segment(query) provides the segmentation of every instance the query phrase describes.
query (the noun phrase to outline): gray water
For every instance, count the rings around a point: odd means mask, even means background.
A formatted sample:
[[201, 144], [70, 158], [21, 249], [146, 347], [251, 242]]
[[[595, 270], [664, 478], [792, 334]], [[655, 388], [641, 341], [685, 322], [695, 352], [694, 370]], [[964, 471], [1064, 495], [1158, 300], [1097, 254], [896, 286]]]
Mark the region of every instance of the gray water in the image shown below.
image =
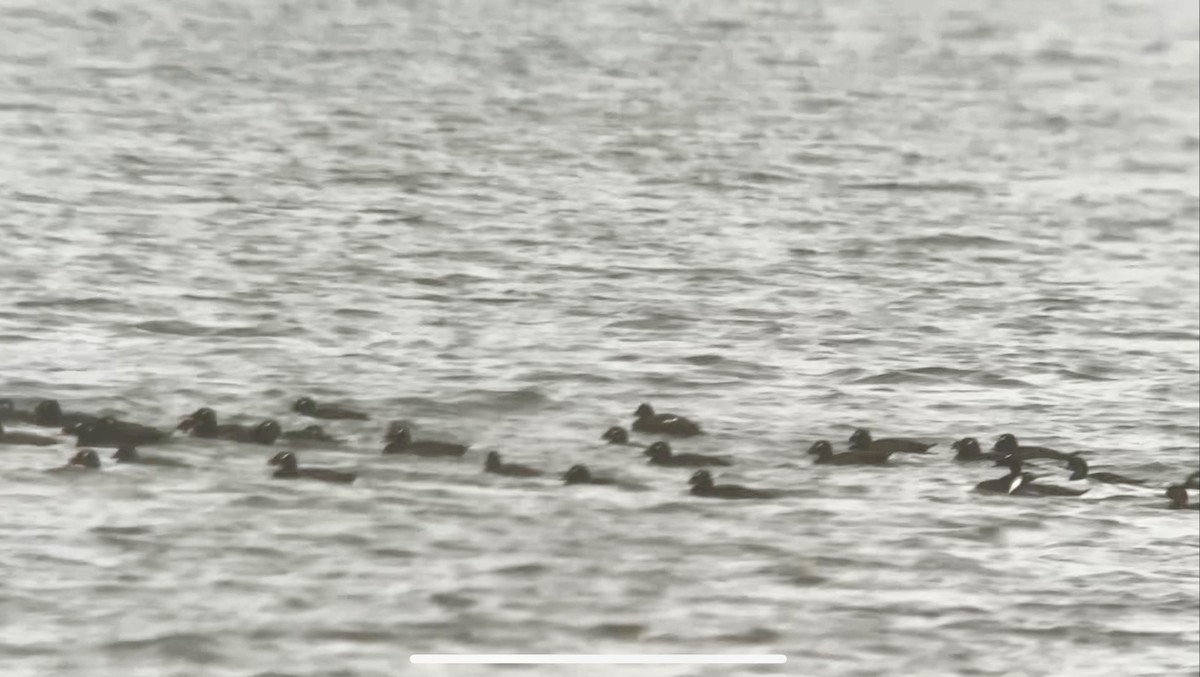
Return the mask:
[[[1200, 27], [1195, 0], [1083, 2], [635, 2], [121, 2], [4, 0], [0, 19], [0, 394], [164, 426], [204, 404], [231, 421], [276, 417], [290, 430], [305, 424], [288, 406], [300, 394], [361, 406], [375, 419], [326, 426], [347, 441], [337, 450], [300, 449], [301, 463], [359, 471], [353, 486], [272, 481], [263, 448], [177, 438], [152, 451], [191, 462], [190, 470], [115, 466], [70, 476], [44, 473], [72, 453], [70, 437], [57, 448], [5, 447], [0, 458], [0, 670], [6, 675], [1119, 675], [1200, 674], [1200, 529], [1195, 512], [1167, 512], [1161, 490], [1198, 466], [1200, 379]], [[1093, 467], [1151, 479], [1147, 488], [1094, 485], [1081, 499], [986, 498], [969, 489], [1004, 470], [952, 462], [948, 442], [972, 434], [986, 443], [1005, 431], [1037, 444], [1084, 451]], [[717, 481], [790, 490], [780, 499], [731, 503], [688, 496], [685, 471], [646, 467], [638, 449], [603, 446], [598, 436], [644, 401], [697, 418], [712, 434], [675, 447], [736, 457]], [[787, 665], [752, 668], [442, 668], [407, 664], [412, 652], [787, 653]], [[803, 449], [859, 427], [939, 441], [936, 456], [895, 458], [889, 468], [813, 467]], [[575, 462], [648, 486], [642, 492], [482, 474], [484, 451], [559, 473]], [[418, 435], [472, 443], [463, 460], [381, 457], [379, 436], [388, 419], [415, 421]], [[1068, 484], [1062, 469], [1043, 465], [1046, 481]]]

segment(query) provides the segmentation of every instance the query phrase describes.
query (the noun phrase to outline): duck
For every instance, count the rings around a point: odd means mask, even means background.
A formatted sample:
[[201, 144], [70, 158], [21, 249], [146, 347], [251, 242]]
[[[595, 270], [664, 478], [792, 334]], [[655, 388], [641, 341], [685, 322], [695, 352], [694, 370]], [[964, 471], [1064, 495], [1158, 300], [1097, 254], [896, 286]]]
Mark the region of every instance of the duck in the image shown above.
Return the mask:
[[69, 459], [65, 465], [52, 468], [47, 471], [52, 473], [69, 472], [84, 470], [96, 470], [100, 469], [101, 465], [100, 457], [96, 451], [92, 449], [80, 449]]
[[69, 433], [77, 436], [77, 446], [105, 447], [136, 446], [160, 442], [167, 436], [165, 432], [148, 426], [119, 420], [109, 416], [103, 416], [91, 422], [77, 422], [68, 428]]
[[650, 458], [650, 464], [667, 467], [693, 467], [716, 466], [728, 466], [733, 465], [730, 461], [722, 457], [694, 454], [674, 454], [669, 444], [664, 441], [658, 441], [648, 446], [643, 453]]
[[2, 423], [0, 423], [0, 445], [25, 446], [49, 446], [58, 444], [59, 440], [51, 437], [17, 431], [7, 431]]
[[28, 411], [17, 410], [10, 399], [0, 412], [0, 419], [9, 419], [40, 427], [64, 428], [80, 423], [89, 423], [95, 420], [96, 416], [78, 413], [68, 414], [64, 413], [59, 403], [54, 399], [39, 401], [32, 410]]
[[829, 441], [825, 440], [819, 440], [810, 447], [808, 453], [817, 457], [813, 463], [818, 464], [843, 465], [881, 465], [886, 464], [891, 454], [895, 453], [894, 450], [877, 450], [871, 449], [846, 452], [835, 454]]
[[705, 470], [696, 470], [687, 482], [691, 485], [690, 493], [697, 496], [709, 498], [732, 499], [756, 499], [769, 498], [778, 496], [778, 492], [748, 488], [743, 486], [730, 484], [722, 485], [716, 485], [709, 471]]
[[570, 467], [563, 475], [564, 484], [568, 485], [581, 484], [613, 485], [618, 483], [615, 479], [602, 477], [593, 476], [586, 465], [577, 464]]
[[955, 461], [971, 461], [990, 460], [994, 461], [1001, 460], [1002, 455], [995, 452], [983, 453], [977, 439], [972, 437], [966, 437], [954, 442], [950, 447], [956, 451]]
[[319, 404], [310, 397], [300, 397], [293, 404], [292, 410], [306, 417], [326, 419], [370, 420], [367, 414], [334, 404]]
[[300, 430], [282, 432], [281, 436], [286, 439], [294, 441], [323, 443], [330, 444], [337, 444], [339, 441], [325, 432], [323, 428], [319, 425], [313, 424], [306, 427]]
[[623, 426], [612, 426], [603, 433], [600, 439], [612, 445], [625, 445], [629, 444], [628, 432]]
[[279, 466], [272, 476], [277, 479], [309, 479], [333, 483], [353, 483], [358, 476], [354, 473], [341, 471], [325, 468], [300, 468], [295, 453], [290, 451], [280, 451], [268, 460], [268, 465]]
[[661, 434], [684, 437], [700, 435], [704, 434], [699, 425], [684, 417], [672, 413], [656, 414], [652, 406], [647, 403], [641, 403], [635, 412], [635, 420], [631, 426], [632, 430], [639, 432]]
[[1182, 485], [1174, 485], [1167, 488], [1165, 494], [1170, 499], [1169, 509], [1178, 510], [1200, 510], [1200, 504], [1190, 504], [1187, 489]]
[[860, 428], [853, 432], [849, 439], [851, 451], [885, 451], [893, 453], [929, 453], [929, 449], [937, 443], [926, 443], [915, 440], [902, 438], [887, 438], [875, 440], [868, 429]]
[[1067, 462], [1067, 467], [1073, 471], [1068, 480], [1078, 480], [1088, 478], [1103, 483], [1113, 484], [1142, 485], [1146, 483], [1146, 479], [1137, 479], [1109, 472], [1090, 472], [1087, 462], [1081, 457], [1073, 456]]
[[412, 440], [411, 435], [407, 428], [401, 427], [395, 431], [395, 435], [384, 448], [382, 453], [386, 455], [395, 454], [410, 454], [427, 457], [460, 456], [464, 455], [468, 448], [468, 445], [432, 440], [422, 440], [416, 441]]
[[487, 455], [485, 462], [485, 471], [490, 473], [508, 476], [519, 477], [534, 477], [543, 475], [542, 471], [526, 466], [518, 464], [509, 464], [503, 463], [499, 453], [495, 451], [491, 451]]
[[280, 424], [272, 419], [265, 420], [255, 425], [229, 424], [218, 424], [216, 414], [211, 408], [203, 407], [183, 419], [176, 428], [185, 431], [194, 437], [205, 439], [222, 439], [236, 442], [257, 444], [266, 446], [273, 445], [282, 432]]
[[1067, 461], [1079, 452], [1066, 453], [1045, 447], [1021, 445], [1014, 435], [1006, 433], [999, 436], [993, 446], [992, 450], [1004, 456], [1014, 455], [1020, 460], [1024, 461], [1036, 459], [1045, 459]]
[[975, 487], [977, 492], [1011, 495], [1034, 496], [1077, 496], [1087, 493], [1088, 489], [1078, 490], [1055, 486], [1035, 483], [1036, 476], [1023, 471], [1022, 461], [1014, 457], [1009, 457], [1005, 464], [1011, 470], [1006, 476], [978, 483]]
[[144, 456], [140, 454], [136, 447], [130, 446], [122, 446], [115, 451], [111, 458], [120, 463], [151, 465], [166, 467], [176, 467], [181, 468], [192, 466], [179, 460], [158, 456]]

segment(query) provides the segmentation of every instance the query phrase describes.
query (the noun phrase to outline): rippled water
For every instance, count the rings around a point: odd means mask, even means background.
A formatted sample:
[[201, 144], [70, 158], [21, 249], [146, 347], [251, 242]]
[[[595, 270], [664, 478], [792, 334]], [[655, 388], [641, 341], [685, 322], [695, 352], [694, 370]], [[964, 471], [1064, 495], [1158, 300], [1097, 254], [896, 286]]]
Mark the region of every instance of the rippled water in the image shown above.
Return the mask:
[[[169, 426], [204, 404], [228, 419], [273, 417], [296, 429], [288, 403], [302, 393], [365, 407], [376, 420], [328, 426], [348, 442], [336, 451], [302, 449], [302, 463], [357, 469], [352, 487], [271, 481], [262, 448], [176, 439], [158, 449], [194, 468], [111, 467], [81, 477], [46, 474], [71, 448], [5, 447], [0, 458], [0, 654], [6, 675], [1067, 675], [1200, 674], [1200, 527], [1195, 514], [1163, 511], [1162, 487], [1197, 467], [1200, 438], [1200, 135], [1196, 2], [784, 2], [396, 3], [369, 1], [94, 3], [0, 2], [0, 394]], [[1098, 485], [1080, 500], [983, 498], [968, 489], [1002, 471], [950, 461], [949, 440], [1002, 434], [1087, 453], [1093, 466], [1153, 479], [1146, 490]], [[646, 468], [637, 449], [604, 447], [597, 436], [644, 401], [696, 417], [714, 434], [676, 447], [737, 457], [717, 480], [791, 490], [780, 500], [731, 504], [689, 497], [684, 472]], [[780, 667], [480, 669], [408, 666], [410, 652], [694, 652], [786, 652]], [[856, 427], [939, 440], [938, 456], [895, 459], [892, 468], [814, 468], [802, 451], [815, 439], [843, 440]], [[648, 485], [643, 492], [483, 475], [481, 456], [488, 449], [556, 473], [577, 462]], [[380, 457], [380, 430], [393, 417], [416, 421], [420, 435], [473, 443], [464, 460]]]

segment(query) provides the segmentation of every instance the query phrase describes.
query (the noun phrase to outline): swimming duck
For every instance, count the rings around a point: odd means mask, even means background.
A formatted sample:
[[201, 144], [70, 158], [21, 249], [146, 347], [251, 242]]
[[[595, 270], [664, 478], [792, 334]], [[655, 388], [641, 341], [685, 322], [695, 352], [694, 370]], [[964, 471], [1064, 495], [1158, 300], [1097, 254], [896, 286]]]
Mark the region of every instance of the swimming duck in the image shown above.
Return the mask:
[[319, 404], [311, 398], [302, 396], [293, 403], [293, 411], [308, 417], [324, 419], [338, 419], [369, 420], [369, 415], [339, 405], [331, 404]]
[[604, 432], [601, 438], [609, 444], [620, 445], [627, 445], [629, 442], [628, 434], [625, 428], [618, 426], [612, 426]]
[[0, 408], [0, 419], [9, 419], [36, 426], [61, 428], [73, 425], [77, 423], [90, 423], [98, 417], [86, 414], [65, 414], [56, 400], [40, 400], [31, 411], [17, 410], [11, 400], [7, 400], [7, 405]]
[[491, 473], [516, 477], [529, 477], [542, 476], [542, 472], [534, 468], [518, 464], [507, 464], [502, 462], [499, 452], [492, 451], [487, 454], [485, 462], [485, 471]]
[[1067, 467], [1073, 471], [1069, 479], [1073, 481], [1088, 478], [1104, 483], [1116, 484], [1141, 485], [1147, 483], [1146, 479], [1136, 479], [1117, 474], [1106, 472], [1090, 472], [1088, 464], [1082, 457], [1074, 456], [1067, 461]]
[[656, 414], [652, 406], [643, 402], [635, 411], [636, 418], [631, 427], [636, 432], [663, 434], [684, 437], [704, 434], [699, 425], [684, 417], [669, 413]]
[[395, 435], [383, 450], [383, 454], [411, 454], [428, 457], [451, 456], [463, 456], [468, 449], [467, 445], [431, 440], [425, 440], [413, 441], [407, 428], [401, 427], [396, 431]]
[[272, 476], [278, 479], [308, 479], [336, 483], [353, 483], [357, 477], [355, 473], [339, 471], [325, 468], [300, 468], [295, 453], [288, 451], [281, 451], [268, 460], [268, 465], [279, 466]]
[[294, 441], [313, 442], [335, 444], [339, 441], [325, 432], [321, 426], [313, 424], [296, 431], [284, 431], [281, 436], [286, 439]]
[[990, 452], [986, 453], [982, 452], [979, 444], [976, 438], [968, 437], [955, 441], [950, 447], [956, 451], [955, 460], [960, 461], [970, 461], [989, 460], [996, 461], [1004, 458], [1001, 454], [994, 452]]
[[156, 443], [162, 440], [168, 435], [160, 430], [139, 424], [119, 420], [109, 416], [96, 418], [92, 423], [78, 422], [68, 428], [69, 433], [77, 436], [77, 446], [108, 447], [133, 446]]
[[124, 463], [150, 465], [165, 467], [190, 467], [189, 464], [174, 459], [158, 456], [142, 456], [136, 447], [128, 446], [124, 446], [117, 449], [111, 458], [115, 460], [119, 463]]
[[710, 498], [733, 499], [758, 499], [778, 496], [778, 492], [763, 490], [758, 490], [738, 485], [715, 485], [709, 470], [698, 470], [687, 480], [691, 487], [690, 493], [697, 496]]
[[16, 431], [6, 431], [2, 423], [0, 423], [0, 445], [27, 446], [48, 446], [58, 444], [59, 440], [49, 437], [35, 434]]
[[824, 439], [814, 443], [810, 448], [808, 453], [817, 457], [813, 463], [818, 464], [845, 465], [879, 465], [886, 464], [893, 450], [873, 450], [875, 449], [853, 451], [835, 454], [830, 443]]
[[221, 439], [237, 442], [272, 446], [282, 432], [281, 427], [276, 421], [268, 419], [254, 425], [230, 424], [218, 424], [215, 412], [207, 407], [203, 407], [183, 419], [176, 428], [184, 431], [195, 437], [205, 439]]
[[1175, 510], [1200, 510], [1200, 504], [1190, 504], [1187, 489], [1181, 485], [1174, 485], [1167, 488], [1165, 494], [1170, 500], [1169, 508]]
[[650, 464], [669, 467], [731, 466], [731, 462], [721, 457], [696, 454], [674, 454], [669, 444], [663, 441], [659, 441], [652, 444], [644, 451], [644, 455], [650, 457]]
[[1067, 461], [1079, 452], [1066, 453], [1045, 447], [1020, 445], [1015, 435], [1005, 433], [999, 436], [993, 446], [992, 450], [1005, 456], [1012, 455], [1023, 461], [1038, 459], [1046, 459]]
[[577, 464], [568, 469], [563, 475], [564, 483], [568, 485], [580, 484], [614, 485], [618, 482], [615, 479], [593, 476], [585, 465]]
[[849, 437], [850, 451], [861, 451], [901, 453], [927, 453], [930, 448], [936, 445], [936, 443], [926, 443], [915, 440], [900, 438], [873, 439], [870, 431], [864, 428], [859, 428]]

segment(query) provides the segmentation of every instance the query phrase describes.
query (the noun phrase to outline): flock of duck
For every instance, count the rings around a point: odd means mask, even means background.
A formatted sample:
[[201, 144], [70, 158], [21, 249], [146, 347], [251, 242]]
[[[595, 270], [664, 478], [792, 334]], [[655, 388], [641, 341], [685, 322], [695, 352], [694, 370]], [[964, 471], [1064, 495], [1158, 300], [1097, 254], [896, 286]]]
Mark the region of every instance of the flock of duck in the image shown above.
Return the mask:
[[[24, 445], [47, 446], [60, 444], [60, 438], [5, 428], [10, 422], [57, 429], [76, 438], [79, 449], [64, 466], [52, 468], [51, 472], [98, 470], [102, 464], [96, 448], [116, 448], [111, 458], [118, 462], [186, 467], [186, 463], [167, 457], [142, 455], [137, 448], [163, 442], [176, 432], [194, 437], [268, 446], [281, 439], [308, 445], [336, 445], [338, 441], [317, 424], [286, 432], [277, 421], [269, 419], [253, 425], [220, 423], [214, 410], [205, 406], [182, 418], [172, 432], [111, 417], [64, 411], [56, 400], [42, 400], [29, 410], [18, 409], [12, 399], [0, 399], [0, 446]], [[1006, 475], [976, 484], [976, 492], [1020, 496], [1079, 496], [1089, 491], [1042, 482], [1040, 477], [1024, 471], [1024, 462], [1042, 459], [1063, 464], [1070, 473], [1068, 481], [1089, 480], [1106, 484], [1145, 485], [1149, 481], [1107, 472], [1093, 472], [1079, 452], [1064, 452], [1044, 447], [1022, 445], [1013, 434], [1000, 435], [989, 452], [984, 452], [975, 438], [965, 437], [951, 444], [957, 462], [990, 461], [1009, 470]], [[654, 466], [695, 469], [689, 478], [690, 492], [696, 496], [723, 499], [757, 499], [777, 496], [780, 492], [728, 484], [716, 484], [709, 469], [733, 464], [727, 457], [675, 452], [667, 441], [657, 440], [645, 447], [644, 454]], [[849, 438], [847, 451], [836, 452], [828, 440], [815, 441], [807, 451], [818, 465], [884, 465], [893, 454], [929, 454], [936, 443], [904, 438], [875, 439], [867, 429], [857, 429]], [[649, 404], [641, 404], [629, 429], [613, 425], [600, 438], [612, 445], [639, 446], [630, 441], [630, 431], [647, 435], [687, 438], [705, 434], [698, 424], [680, 415], [655, 412]], [[394, 421], [385, 428], [383, 455], [404, 454], [423, 457], [463, 457], [469, 445], [427, 439], [415, 440], [407, 426]], [[276, 467], [273, 478], [347, 483], [355, 481], [356, 474], [327, 468], [301, 467], [295, 451], [283, 450], [270, 457], [268, 464]], [[370, 420], [367, 414], [341, 405], [320, 403], [306, 396], [295, 400], [291, 409], [301, 416], [324, 420]], [[545, 472], [525, 465], [504, 462], [497, 451], [489, 451], [483, 464], [486, 472], [515, 477], [537, 477]], [[1200, 472], [1192, 472], [1183, 483], [1166, 487], [1167, 508], [1198, 510], [1200, 505], [1190, 503], [1187, 489], [1200, 489]], [[561, 475], [566, 484], [629, 485], [618, 479], [594, 475], [586, 465], [574, 465]]]

